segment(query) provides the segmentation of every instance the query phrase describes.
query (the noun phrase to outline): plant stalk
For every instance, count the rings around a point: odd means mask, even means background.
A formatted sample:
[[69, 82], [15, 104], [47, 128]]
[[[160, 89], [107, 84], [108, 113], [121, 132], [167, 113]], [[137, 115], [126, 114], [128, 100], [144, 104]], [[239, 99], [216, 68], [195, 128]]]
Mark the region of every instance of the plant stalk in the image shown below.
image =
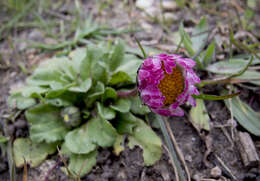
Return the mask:
[[180, 179], [180, 181], [186, 181], [186, 179], [184, 175], [179, 161], [177, 157], [176, 150], [172, 142], [171, 141], [170, 137], [168, 132], [164, 121], [168, 121], [166, 120], [161, 116], [160, 115], [159, 124], [160, 122], [160, 127], [165, 139], [166, 143], [171, 154], [170, 156], [171, 156], [174, 162], [174, 163], [176, 166], [178, 173], [177, 173]]

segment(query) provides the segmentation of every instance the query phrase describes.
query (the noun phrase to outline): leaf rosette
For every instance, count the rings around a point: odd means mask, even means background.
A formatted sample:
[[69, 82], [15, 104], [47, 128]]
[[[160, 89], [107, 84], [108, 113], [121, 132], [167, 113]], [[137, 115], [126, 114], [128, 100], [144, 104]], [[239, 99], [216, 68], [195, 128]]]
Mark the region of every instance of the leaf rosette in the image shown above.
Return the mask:
[[[71, 172], [73, 176], [80, 177], [89, 172], [96, 162], [96, 158], [98, 154], [98, 148], [114, 147], [116, 155], [120, 154], [124, 147], [122, 136], [127, 134], [129, 141], [129, 145], [131, 148], [135, 145], [139, 146], [143, 149], [144, 165], [151, 165], [160, 159], [162, 150], [161, 145], [161, 140], [145, 122], [145, 114], [150, 112], [148, 108], [142, 105], [140, 99], [136, 96], [123, 97], [118, 96], [118, 91], [126, 91], [133, 88], [136, 82], [136, 72], [142, 61], [136, 54], [127, 53], [123, 40], [117, 40], [114, 46], [104, 43], [96, 45], [91, 44], [84, 48], [78, 48], [71, 52], [68, 56], [54, 57], [45, 61], [38, 66], [30, 77], [26, 78], [26, 86], [22, 89], [13, 92], [8, 99], [9, 107], [25, 110], [25, 114], [29, 124], [30, 137], [27, 142], [32, 145], [48, 145], [61, 146], [61, 152], [70, 158], [68, 168], [63, 170], [67, 173]], [[15, 161], [20, 167], [23, 157], [27, 158], [31, 155], [30, 150], [21, 149], [23, 145], [17, 141], [14, 149], [20, 149], [19, 154], [16, 154]], [[54, 152], [47, 152], [42, 154], [40, 161], [33, 161], [34, 157], [30, 157], [31, 162], [36, 166], [49, 154]]]

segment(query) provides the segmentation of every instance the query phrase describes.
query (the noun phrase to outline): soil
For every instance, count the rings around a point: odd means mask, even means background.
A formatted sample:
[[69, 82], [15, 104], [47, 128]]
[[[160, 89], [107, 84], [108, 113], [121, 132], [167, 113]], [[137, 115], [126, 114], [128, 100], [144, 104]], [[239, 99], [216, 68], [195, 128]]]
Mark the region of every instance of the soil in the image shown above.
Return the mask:
[[[188, 114], [183, 117], [174, 118], [170, 118], [169, 122], [178, 144], [183, 154], [191, 176], [192, 180], [233, 180], [231, 173], [240, 181], [260, 181], [260, 168], [256, 166], [248, 168], [243, 165], [236, 143], [228, 139], [227, 135], [231, 136], [231, 130], [229, 123], [231, 116], [223, 101], [206, 101], [206, 107], [210, 117], [210, 122], [211, 128], [209, 132], [204, 131], [198, 132], [191, 123]], [[10, 90], [22, 86], [26, 77], [29, 73], [22, 71], [21, 66], [25, 66], [30, 72], [41, 61], [48, 57], [52, 56], [55, 52], [48, 52], [33, 48], [26, 48], [28, 43], [16, 40], [21, 39], [33, 40], [41, 42], [48, 42], [48, 38], [38, 28], [27, 27], [25, 28], [16, 28], [12, 29], [9, 35], [3, 38], [0, 42], [0, 51], [2, 58], [0, 61], [0, 121], [2, 129], [6, 128], [8, 135], [13, 135], [13, 137], [23, 137], [28, 135], [28, 128], [22, 112], [17, 118], [15, 123], [6, 119], [15, 111], [7, 107], [7, 99]], [[174, 169], [170, 163], [167, 151], [163, 148], [163, 156], [154, 166], [146, 167], [143, 166], [142, 150], [136, 146], [132, 151], [127, 147], [119, 156], [115, 156], [111, 149], [100, 149], [96, 165], [89, 174], [82, 178], [83, 181], [135, 181], [139, 180], [146, 181], [175, 181]], [[96, 20], [102, 23], [106, 23], [115, 28], [120, 28], [127, 27], [131, 24], [140, 26], [146, 30], [135, 34], [142, 44], [157, 48], [159, 48], [164, 51], [174, 50], [178, 47], [173, 42], [172, 38], [159, 23], [153, 22], [139, 9], [134, 6], [134, 1], [130, 1], [126, 4], [122, 1], [116, 0], [106, 8], [99, 12], [98, 9], [98, 4], [95, 0], [90, 1], [85, 0], [81, 3], [85, 14], [92, 12]], [[219, 0], [218, 3], [223, 5], [217, 9], [219, 13], [215, 13], [209, 9], [203, 8], [199, 6], [190, 10], [186, 8], [175, 8], [166, 12], [174, 12], [175, 20], [172, 21], [169, 27], [170, 31], [177, 31], [181, 19], [188, 30], [195, 25], [203, 14], [207, 16], [210, 28], [215, 28], [220, 24], [217, 35], [224, 41], [228, 40], [228, 35], [219, 31], [227, 26], [231, 16], [236, 16], [233, 6], [224, 1]], [[62, 162], [54, 168], [55, 164], [61, 160], [56, 156], [51, 156], [37, 168], [28, 168], [28, 180], [33, 181], [44, 180], [47, 172], [51, 170], [48, 180], [65, 181], [70, 179], [61, 171]], [[242, 91], [241, 98], [249, 103], [251, 101], [252, 108], [259, 112], [260, 110], [259, 87], [256, 92], [244, 87], [239, 87]], [[0, 158], [0, 181], [5, 181], [9, 180], [8, 164], [6, 154], [3, 154]], [[210, 86], [202, 90], [206, 93], [218, 94], [223, 88], [222, 86]], [[65, 16], [73, 7], [72, 3], [66, 3], [58, 12]], [[136, 47], [132, 34], [125, 34], [120, 36], [130, 45]], [[211, 173], [212, 169], [217, 166], [223, 172], [219, 178], [213, 178]], [[260, 138], [251, 135], [255, 144], [258, 154], [260, 154]], [[221, 47], [217, 47], [220, 52], [218, 60], [227, 56], [227, 51]], [[212, 78], [212, 75], [204, 72], [199, 72], [201, 79]], [[208, 148], [206, 144], [210, 137], [212, 141], [210, 152], [204, 160]], [[18, 180], [22, 180], [23, 169], [16, 169]], [[236, 1], [236, 3], [242, 10], [246, 3], [245, 1]], [[233, 129], [236, 131], [246, 131], [239, 125]], [[229, 171], [221, 164], [218, 159], [219, 157], [230, 171]], [[255, 11], [257, 19], [260, 15], [260, 9]], [[161, 133], [158, 129], [154, 128], [158, 135], [162, 137]], [[239, 50], [235, 50], [237, 54], [244, 53]], [[191, 107], [185, 107], [185, 111], [188, 112]], [[215, 0], [210, 3], [214, 4]], [[185, 53], [184, 49], [180, 50]], [[1, 15], [5, 13], [1, 11]], [[110, 39], [114, 37], [107, 37]]]

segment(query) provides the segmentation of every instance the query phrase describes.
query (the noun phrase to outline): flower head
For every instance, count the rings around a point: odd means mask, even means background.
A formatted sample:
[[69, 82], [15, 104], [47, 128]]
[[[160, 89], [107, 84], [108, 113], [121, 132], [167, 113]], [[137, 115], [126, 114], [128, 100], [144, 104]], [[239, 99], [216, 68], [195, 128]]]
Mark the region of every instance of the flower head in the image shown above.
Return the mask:
[[180, 106], [188, 101], [192, 106], [196, 106], [196, 102], [192, 96], [193, 94], [198, 95], [199, 93], [197, 89], [194, 84], [200, 82], [200, 78], [196, 75], [192, 68], [197, 64], [191, 59], [183, 58], [179, 55], [171, 54], [159, 54], [145, 59], [138, 72], [137, 80], [138, 82], [138, 88], [142, 101], [154, 112], [164, 116], [182, 116], [185, 114]]

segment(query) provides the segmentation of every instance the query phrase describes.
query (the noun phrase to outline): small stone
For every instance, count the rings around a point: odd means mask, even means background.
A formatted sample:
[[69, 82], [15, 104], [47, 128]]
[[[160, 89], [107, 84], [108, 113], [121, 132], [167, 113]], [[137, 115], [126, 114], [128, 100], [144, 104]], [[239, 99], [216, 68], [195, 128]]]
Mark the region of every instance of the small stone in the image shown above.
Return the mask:
[[215, 178], [219, 178], [222, 174], [222, 173], [221, 169], [217, 166], [213, 168], [212, 167], [210, 174], [211, 177]]
[[177, 6], [176, 2], [172, 1], [163, 1], [162, 4], [162, 8], [165, 10], [174, 10], [178, 8], [178, 4]]
[[0, 173], [1, 173], [7, 170], [8, 167], [6, 162], [3, 162], [3, 160], [1, 160], [0, 165]]
[[154, 17], [158, 17], [160, 14], [160, 10], [158, 8], [154, 7], [150, 7], [145, 9], [146, 15], [147, 15], [154, 18]]
[[34, 30], [28, 35], [28, 39], [31, 40], [38, 41], [42, 41], [44, 37], [42, 32], [38, 30]]
[[14, 124], [14, 125], [17, 129], [21, 129], [26, 127], [27, 125], [26, 121], [21, 119], [17, 120]]
[[177, 18], [173, 13], [167, 12], [165, 14], [164, 12], [164, 17], [166, 22], [173, 22], [178, 20], [178, 16]]
[[8, 125], [7, 129], [8, 135], [13, 135], [15, 131], [15, 128], [13, 124], [9, 124], [11, 125]]
[[196, 181], [200, 181], [201, 179], [201, 178], [200, 174], [194, 174], [192, 177], [192, 179]]
[[192, 162], [192, 156], [190, 155], [186, 155], [185, 158], [186, 161], [191, 162]]
[[154, 0], [137, 0], [136, 3], [136, 7], [140, 8], [141, 9], [145, 9], [151, 7], [152, 7], [152, 6], [154, 2]]

